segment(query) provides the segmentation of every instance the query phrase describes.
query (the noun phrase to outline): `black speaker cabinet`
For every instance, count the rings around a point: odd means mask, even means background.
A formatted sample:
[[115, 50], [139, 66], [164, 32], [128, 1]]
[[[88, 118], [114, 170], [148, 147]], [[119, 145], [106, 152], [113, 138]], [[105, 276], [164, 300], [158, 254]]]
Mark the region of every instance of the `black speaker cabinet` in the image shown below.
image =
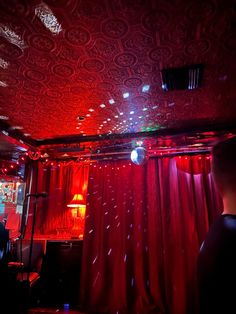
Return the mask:
[[77, 240], [70, 240], [68, 241], [47, 241], [46, 256], [43, 264], [42, 273], [42, 281], [44, 293], [43, 297], [44, 301], [43, 303], [47, 303], [47, 305], [58, 306], [63, 306], [63, 304], [68, 304], [73, 307], [79, 306], [79, 292], [80, 276], [82, 257], [82, 249], [83, 241]]

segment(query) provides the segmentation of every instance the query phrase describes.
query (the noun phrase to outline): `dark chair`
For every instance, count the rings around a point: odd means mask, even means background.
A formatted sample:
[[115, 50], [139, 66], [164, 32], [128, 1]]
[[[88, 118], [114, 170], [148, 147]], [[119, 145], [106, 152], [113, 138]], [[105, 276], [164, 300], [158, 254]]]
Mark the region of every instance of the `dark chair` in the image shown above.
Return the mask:
[[19, 282], [24, 283], [31, 287], [35, 284], [40, 277], [40, 275], [44, 254], [45, 256], [45, 250], [46, 246], [45, 241], [41, 240], [34, 240], [32, 249], [31, 262], [30, 259], [30, 240], [18, 240], [16, 244], [16, 252], [17, 262], [9, 262], [8, 265], [9, 269], [13, 269], [16, 273], [16, 280]]

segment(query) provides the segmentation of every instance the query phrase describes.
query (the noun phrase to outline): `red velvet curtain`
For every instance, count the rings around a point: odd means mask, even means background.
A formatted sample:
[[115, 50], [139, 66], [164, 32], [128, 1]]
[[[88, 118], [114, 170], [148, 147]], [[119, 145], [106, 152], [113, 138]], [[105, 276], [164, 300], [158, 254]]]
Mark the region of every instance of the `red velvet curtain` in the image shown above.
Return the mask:
[[[75, 193], [82, 193], [86, 199], [88, 177], [89, 169], [89, 165], [83, 165], [75, 162], [65, 163], [52, 163], [46, 166], [45, 163], [37, 162], [32, 169], [33, 173], [33, 193], [45, 191], [49, 195], [44, 199], [39, 198], [36, 217], [35, 236], [49, 236], [66, 238], [72, 236], [71, 232], [73, 228], [73, 220], [71, 212], [71, 208], [68, 208], [67, 205], [72, 199]], [[34, 199], [31, 203], [31, 208], [28, 221], [27, 234], [29, 236], [31, 229], [32, 217], [31, 215]]]
[[198, 251], [208, 229], [209, 224], [219, 213], [222, 208], [222, 201], [217, 193], [210, 172], [210, 158], [205, 156], [150, 159], [144, 166], [137, 166], [125, 161], [101, 162], [97, 165], [91, 166], [88, 185], [87, 206], [81, 285], [80, 300], [85, 309], [92, 313], [135, 313], [144, 314], [149, 313], [192, 314], [197, 312], [195, 281], [195, 268]]

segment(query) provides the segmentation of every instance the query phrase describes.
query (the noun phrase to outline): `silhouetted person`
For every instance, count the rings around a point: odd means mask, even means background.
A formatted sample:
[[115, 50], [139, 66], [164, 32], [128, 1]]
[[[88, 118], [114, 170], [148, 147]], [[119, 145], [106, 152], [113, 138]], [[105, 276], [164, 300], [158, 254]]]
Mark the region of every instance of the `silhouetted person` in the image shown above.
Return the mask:
[[200, 249], [198, 261], [198, 272], [199, 290], [200, 314], [236, 314], [236, 137], [217, 144], [213, 149], [213, 159], [212, 168], [215, 181], [218, 188], [223, 198], [224, 210], [222, 214], [212, 225]]

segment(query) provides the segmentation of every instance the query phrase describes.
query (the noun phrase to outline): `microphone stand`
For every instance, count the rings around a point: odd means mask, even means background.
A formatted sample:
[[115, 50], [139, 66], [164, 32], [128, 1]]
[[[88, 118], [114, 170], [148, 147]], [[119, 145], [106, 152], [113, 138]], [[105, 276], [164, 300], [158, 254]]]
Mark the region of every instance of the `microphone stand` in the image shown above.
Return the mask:
[[33, 209], [32, 225], [30, 241], [30, 242], [29, 259], [28, 264], [27, 281], [29, 282], [30, 273], [31, 265], [32, 256], [33, 248], [34, 233], [35, 227], [36, 217], [37, 207], [38, 197], [36, 195], [32, 195], [35, 199]]

